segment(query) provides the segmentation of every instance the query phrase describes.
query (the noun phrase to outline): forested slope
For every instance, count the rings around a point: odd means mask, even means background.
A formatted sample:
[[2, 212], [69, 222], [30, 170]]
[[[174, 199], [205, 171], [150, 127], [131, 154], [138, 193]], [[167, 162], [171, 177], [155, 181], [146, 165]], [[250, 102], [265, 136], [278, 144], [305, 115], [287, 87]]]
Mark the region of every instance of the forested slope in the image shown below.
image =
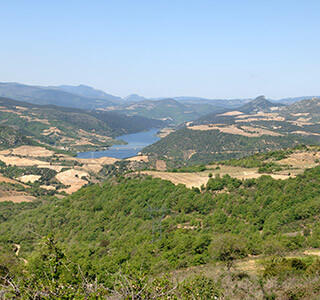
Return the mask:
[[262, 152], [289, 147], [293, 147], [298, 144], [314, 144], [318, 145], [320, 142], [320, 128], [319, 124], [320, 116], [319, 109], [320, 99], [314, 98], [302, 101], [286, 106], [273, 103], [260, 96], [254, 100], [235, 110], [224, 111], [223, 113], [215, 113], [204, 116], [190, 123], [184, 128], [170, 134], [158, 142], [144, 149], [143, 152], [156, 159], [161, 159], [168, 160], [170, 166], [197, 163], [207, 163], [211, 160], [215, 160], [232, 158], [243, 157], [254, 152]]
[[11, 126], [22, 134], [30, 137], [40, 142], [52, 145], [56, 145], [74, 150], [80, 150], [83, 148], [96, 148], [109, 146], [117, 142], [112, 138], [125, 134], [144, 131], [151, 128], [155, 128], [164, 126], [163, 121], [134, 116], [130, 117], [110, 112], [104, 112], [84, 110], [55, 106], [45, 106], [37, 105], [5, 98], [0, 98], [0, 124]]
[[[284, 250], [289, 251], [306, 247], [320, 247], [320, 230], [317, 217], [320, 212], [319, 194], [320, 190], [320, 166], [306, 171], [303, 175], [287, 180], [275, 180], [268, 176], [242, 181], [226, 176], [222, 178], [212, 178], [201, 192], [197, 189], [190, 190], [181, 185], [176, 186], [169, 182], [158, 179], [144, 178], [120, 178], [116, 181], [108, 181], [102, 185], [96, 185], [84, 188], [70, 196], [60, 200], [54, 200], [41, 204], [23, 204], [1, 203], [0, 240], [2, 244], [16, 243], [21, 245], [21, 256], [27, 258], [36, 246], [40, 236], [52, 234], [72, 253], [72, 257], [80, 263], [86, 271], [93, 275], [102, 276], [105, 271], [115, 271], [119, 266], [128, 262], [133, 266], [155, 273], [205, 263], [211, 260], [208, 250], [209, 245], [214, 238], [226, 232], [236, 234], [246, 242], [247, 254], [258, 254], [273, 250], [265, 246], [271, 243]], [[293, 231], [298, 234], [290, 235]]]

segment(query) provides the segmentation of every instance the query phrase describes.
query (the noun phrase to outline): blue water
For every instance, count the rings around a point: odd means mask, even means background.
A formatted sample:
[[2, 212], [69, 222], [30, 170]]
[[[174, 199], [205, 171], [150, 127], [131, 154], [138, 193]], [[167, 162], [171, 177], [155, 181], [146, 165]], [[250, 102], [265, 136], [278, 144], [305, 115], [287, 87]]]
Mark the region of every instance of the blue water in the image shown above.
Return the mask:
[[106, 150], [102, 151], [91, 152], [86, 152], [78, 153], [77, 158], [89, 158], [112, 157], [122, 159], [131, 157], [137, 155], [143, 148], [156, 142], [161, 139], [155, 135], [160, 129], [150, 129], [149, 131], [125, 135], [117, 137], [118, 140], [122, 140], [128, 143], [125, 145], [114, 145]]

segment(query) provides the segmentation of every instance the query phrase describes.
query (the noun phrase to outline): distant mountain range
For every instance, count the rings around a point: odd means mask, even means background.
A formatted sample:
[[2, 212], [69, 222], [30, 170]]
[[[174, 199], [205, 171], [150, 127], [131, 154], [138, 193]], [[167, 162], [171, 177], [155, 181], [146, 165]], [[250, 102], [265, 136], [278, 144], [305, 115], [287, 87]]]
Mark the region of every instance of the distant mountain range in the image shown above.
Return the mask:
[[[165, 97], [150, 98], [135, 94], [129, 95], [123, 98], [109, 94], [103, 91], [83, 84], [76, 86], [69, 85], [49, 86], [34, 86], [11, 82], [7, 83], [0, 83], [0, 96], [12, 98], [18, 100], [39, 102], [35, 104], [52, 104], [59, 105], [58, 102], [65, 101], [71, 104], [83, 106], [85, 105], [95, 107], [111, 106], [115, 104], [126, 102], [137, 102], [149, 100], [156, 101], [170, 98], [185, 104], [205, 103], [217, 106], [234, 108], [232, 107], [239, 107], [253, 100], [252, 98], [238, 99], [213, 99], [189, 96]], [[305, 99], [309, 99], [320, 96], [302, 96], [300, 97], [283, 98], [278, 100], [267, 99], [272, 102], [279, 102], [285, 104], [290, 104]], [[88, 104], [81, 103], [87, 100]], [[66, 92], [61, 94], [56, 91]], [[75, 95], [81, 98], [74, 98]], [[81, 109], [85, 107], [77, 107]], [[86, 99], [87, 98], [91, 98], [91, 100]]]
[[101, 90], [95, 89], [89, 86], [83, 85], [76, 86], [66, 85], [61, 85], [59, 86], [50, 86], [46, 88], [51, 89], [53, 89], [65, 91], [69, 93], [75, 94], [84, 97], [94, 98], [98, 99], [102, 99], [110, 101], [116, 103], [119, 101], [121, 102], [122, 101], [121, 97], [114, 96], [110, 94], [108, 94]]
[[114, 102], [108, 99], [98, 98], [93, 98], [65, 91], [66, 90], [50, 87], [42, 87], [19, 84], [20, 83], [0, 83], [0, 96], [17, 100], [22, 101], [40, 105], [53, 105], [76, 108], [85, 109], [96, 109], [96, 108], [114, 105]]
[[[39, 105], [52, 105], [79, 109], [108, 111], [130, 116], [137, 116], [146, 117], [159, 120], [164, 120], [172, 125], [176, 125], [203, 117], [209, 114], [221, 112], [231, 109], [237, 109], [244, 106], [248, 103], [252, 103], [252, 99], [209, 99], [197, 97], [182, 97], [164, 98], [148, 99], [135, 93], [123, 98], [112, 95], [86, 85], [73, 86], [71, 85], [49, 86], [34, 86], [17, 83], [0, 83], [0, 96]], [[266, 99], [273, 103], [285, 104], [286, 105], [305, 99], [310, 99], [314, 97], [304, 97], [286, 98], [278, 100]]]

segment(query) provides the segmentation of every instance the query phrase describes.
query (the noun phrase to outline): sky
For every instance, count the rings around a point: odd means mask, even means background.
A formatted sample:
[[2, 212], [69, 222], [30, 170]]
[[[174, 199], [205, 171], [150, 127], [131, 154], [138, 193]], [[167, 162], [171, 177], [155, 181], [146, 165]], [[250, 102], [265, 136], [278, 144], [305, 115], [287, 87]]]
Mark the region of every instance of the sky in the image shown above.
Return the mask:
[[192, 96], [211, 98], [251, 98], [262, 94], [274, 99], [297, 96], [320, 95], [319, 71], [320, 67], [320, 1], [316, 0], [182, 0], [86, 0], [51, 1], [47, 0], [0, 0], [0, 82], [17, 82], [34, 85], [86, 84], [121, 97], [134, 93], [149, 97]]

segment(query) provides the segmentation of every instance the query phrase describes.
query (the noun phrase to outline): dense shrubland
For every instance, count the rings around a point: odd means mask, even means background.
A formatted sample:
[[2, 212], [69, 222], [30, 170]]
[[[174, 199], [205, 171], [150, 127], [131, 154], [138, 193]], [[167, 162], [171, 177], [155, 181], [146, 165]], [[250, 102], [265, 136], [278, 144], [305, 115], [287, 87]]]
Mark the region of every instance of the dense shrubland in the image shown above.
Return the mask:
[[[172, 291], [172, 297], [191, 299], [194, 290], [200, 289], [199, 295], [214, 294], [222, 299], [239, 297], [235, 288], [233, 296], [226, 286], [228, 282], [238, 286], [244, 284], [255, 293], [274, 293], [274, 299], [285, 292], [287, 287], [298, 290], [310, 300], [312, 291], [319, 290], [320, 282], [317, 276], [319, 263], [315, 258], [292, 260], [266, 260], [259, 278], [247, 274], [239, 275], [234, 269], [234, 261], [252, 256], [281, 257], [293, 251], [320, 247], [320, 226], [318, 220], [320, 209], [320, 166], [306, 171], [302, 175], [286, 180], [275, 180], [268, 176], [263, 176], [257, 179], [240, 180], [227, 176], [210, 178], [207, 185], [199, 189], [188, 189], [182, 185], [174, 185], [168, 181], [133, 175], [127, 177], [119, 176], [103, 183], [89, 186], [63, 199], [53, 198], [42, 203], [0, 203], [0, 243], [6, 260], [14, 243], [21, 246], [19, 257], [28, 260], [27, 266], [13, 256], [17, 263], [1, 264], [2, 274], [13, 274], [12, 280], [25, 278], [25, 274], [30, 274], [20, 284], [27, 285], [31, 292], [42, 288], [44, 295], [51, 290], [62, 292], [59, 286], [63, 285], [68, 292], [84, 294], [97, 293], [102, 296], [112, 292], [121, 285], [111, 280], [125, 280], [128, 285], [147, 284], [149, 293]], [[176, 287], [172, 281], [160, 276], [176, 270], [215, 262], [224, 262], [226, 271], [219, 277], [210, 275], [188, 280]], [[281, 279], [286, 288], [271, 291], [274, 278]], [[52, 272], [52, 267], [57, 269], [52, 276], [56, 285], [51, 286], [52, 278], [47, 281], [48, 272]], [[87, 286], [95, 287], [96, 291], [89, 291]], [[301, 299], [287, 296], [281, 299]], [[39, 278], [43, 278], [43, 282], [39, 286]], [[196, 296], [197, 300], [208, 296]]]

